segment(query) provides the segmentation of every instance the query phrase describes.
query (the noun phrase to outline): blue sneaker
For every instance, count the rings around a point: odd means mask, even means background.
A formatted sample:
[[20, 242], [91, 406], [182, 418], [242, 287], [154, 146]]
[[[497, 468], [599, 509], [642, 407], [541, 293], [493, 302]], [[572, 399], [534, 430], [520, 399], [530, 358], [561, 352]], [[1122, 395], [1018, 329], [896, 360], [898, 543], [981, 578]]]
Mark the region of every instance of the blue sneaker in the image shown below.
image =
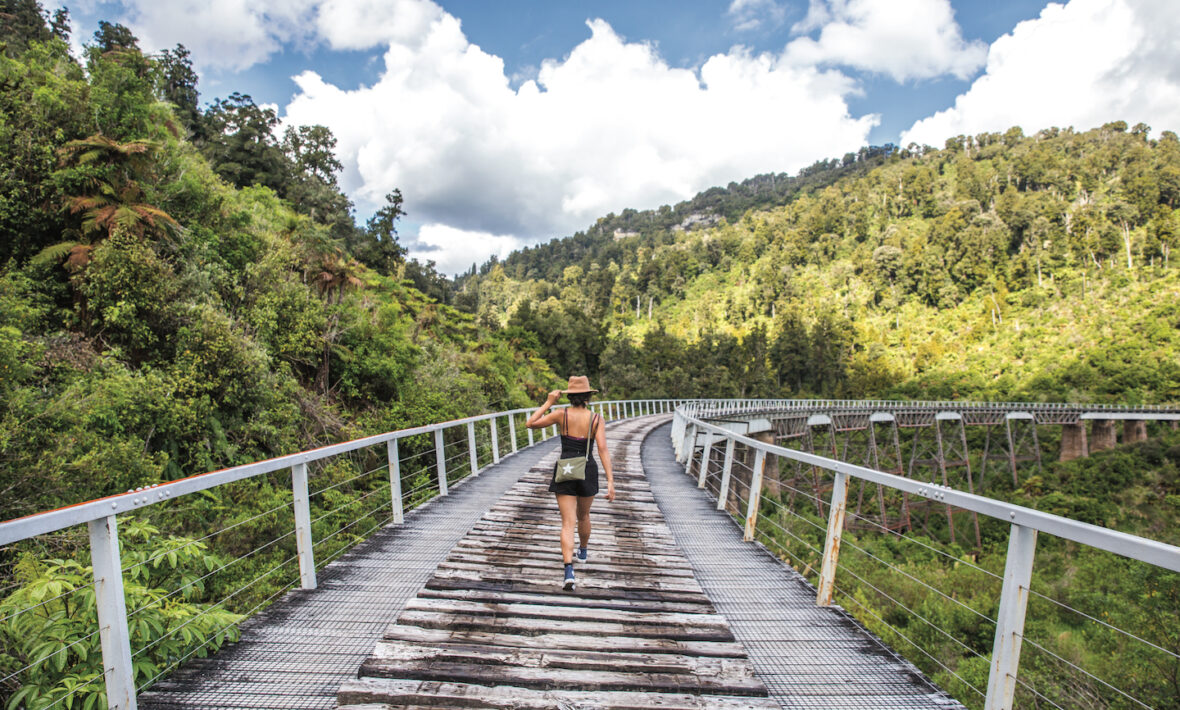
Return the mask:
[[588, 559], [588, 550], [584, 547], [580, 547], [577, 551], [575, 555], [575, 561], [582, 562], [586, 562]]
[[576, 584], [572, 561], [571, 563], [565, 565], [565, 570], [564, 574], [563, 587], [565, 591], [574, 591]]

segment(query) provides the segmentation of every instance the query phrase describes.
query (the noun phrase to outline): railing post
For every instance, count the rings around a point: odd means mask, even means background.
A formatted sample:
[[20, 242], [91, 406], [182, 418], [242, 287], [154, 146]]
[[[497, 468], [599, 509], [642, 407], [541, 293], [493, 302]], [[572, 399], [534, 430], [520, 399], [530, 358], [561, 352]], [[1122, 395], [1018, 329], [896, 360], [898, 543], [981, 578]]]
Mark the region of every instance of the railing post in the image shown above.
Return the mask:
[[728, 495], [728, 490], [734, 458], [735, 438], [728, 438], [721, 479], [716, 506], [716, 510], [724, 510]]
[[508, 417], [511, 442], [511, 448], [513, 453], [517, 453], [518, 449], [515, 424], [515, 414], [509, 414]]
[[112, 710], [134, 710], [137, 705], [123, 582], [116, 517], [112, 515], [88, 523], [97, 611], [108, 708]]
[[1010, 710], [1013, 705], [1026, 611], [1029, 594], [1037, 534], [1035, 529], [1013, 524], [1011, 528], [993, 650], [991, 661], [985, 705], [986, 710]]
[[477, 474], [479, 469], [478, 462], [478, 457], [476, 437], [475, 433], [474, 422], [467, 422], [467, 434], [469, 449], [469, 454], [471, 474]]
[[528, 439], [528, 444], [530, 447], [534, 445], [534, 432], [532, 428], [526, 427], [527, 431]]
[[757, 449], [750, 483], [743, 540], [748, 542], [753, 541], [755, 533], [761, 493], [763, 472], [766, 453], [763, 449]]
[[830, 510], [816, 602], [818, 606], [831, 606], [834, 591], [834, 584], [845, 517], [847, 493], [847, 473], [835, 472]]
[[294, 504], [294, 514], [296, 529], [296, 539], [302, 589], [314, 589], [317, 587], [309, 504], [307, 463], [299, 463], [291, 467]]
[[714, 436], [712, 432], [707, 432], [705, 436], [705, 440], [701, 463], [698, 467], [698, 488], [704, 488], [706, 483], [706, 479], [708, 472]]
[[493, 457], [493, 464], [498, 464], [500, 460], [497, 425], [495, 416], [488, 419], [491, 433], [491, 445]]
[[686, 429], [684, 443], [682, 447], [684, 453], [685, 465], [685, 473], [691, 475], [691, 469], [696, 441], [697, 428], [695, 423]]
[[441, 428], [434, 431], [434, 437], [436, 452], [436, 459], [439, 487], [439, 493], [442, 497], [448, 495], [445, 448], [443, 431]]
[[391, 500], [393, 517], [392, 519], [395, 524], [400, 524], [404, 523], [403, 502], [400, 469], [399, 440], [395, 438], [387, 443], [387, 457], [388, 469], [391, 487]]

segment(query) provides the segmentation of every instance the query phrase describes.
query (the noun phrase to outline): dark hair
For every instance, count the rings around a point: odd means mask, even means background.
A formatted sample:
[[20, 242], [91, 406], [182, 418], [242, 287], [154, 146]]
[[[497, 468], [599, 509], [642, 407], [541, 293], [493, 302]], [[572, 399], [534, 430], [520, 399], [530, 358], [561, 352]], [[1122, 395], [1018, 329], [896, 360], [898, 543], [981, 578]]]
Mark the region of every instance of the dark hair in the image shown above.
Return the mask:
[[574, 407], [585, 407], [589, 402], [593, 394], [588, 392], [584, 392], [582, 393], [571, 393], [567, 395], [570, 405]]

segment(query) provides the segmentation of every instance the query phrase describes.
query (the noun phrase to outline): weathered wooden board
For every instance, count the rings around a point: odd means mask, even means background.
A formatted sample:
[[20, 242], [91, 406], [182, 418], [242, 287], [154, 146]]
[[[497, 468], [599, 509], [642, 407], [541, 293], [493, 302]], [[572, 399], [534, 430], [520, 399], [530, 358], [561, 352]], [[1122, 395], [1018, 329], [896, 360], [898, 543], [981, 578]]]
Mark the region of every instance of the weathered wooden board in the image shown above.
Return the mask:
[[426, 644], [463, 643], [480, 643], [497, 646], [598, 651], [609, 648], [623, 652], [646, 653], [666, 653], [712, 657], [745, 658], [746, 653], [742, 646], [735, 642], [709, 642], [643, 637], [623, 637], [610, 639], [610, 646], [605, 646], [601, 637], [560, 633], [553, 633], [534, 636], [523, 636], [508, 632], [498, 633], [443, 629], [435, 629], [404, 625], [396, 625], [389, 628], [384, 635], [385, 641], [401, 641]]
[[[569, 605], [568, 595], [561, 593], [550, 594], [484, 590], [462, 588], [464, 589], [426, 589], [419, 594], [419, 598], [460, 599], [496, 603], [512, 603], [547, 604], [564, 607]], [[621, 609], [637, 611], [664, 612], [673, 612], [695, 614], [711, 613], [715, 611], [712, 604], [707, 602], [681, 602], [654, 600], [635, 600], [612, 597], [598, 599], [580, 596], [577, 603], [581, 607], [591, 609]]]
[[725, 619], [715, 613], [696, 614], [647, 612], [613, 609], [588, 608], [576, 603], [569, 603], [565, 606], [542, 605], [523, 603], [492, 603], [461, 600], [430, 599], [417, 598], [407, 602], [406, 610], [451, 614], [485, 615], [523, 619], [549, 619], [561, 621], [576, 619], [578, 623], [619, 623], [638, 626], [656, 625], [681, 627], [692, 629], [729, 629]]
[[779, 704], [766, 698], [744, 697], [705, 696], [682, 693], [594, 692], [574, 690], [542, 691], [517, 687], [473, 685], [457, 683], [391, 679], [361, 678], [346, 684], [340, 689], [338, 710], [367, 710], [414, 707], [419, 706], [477, 708], [481, 710], [552, 710], [559, 708], [574, 710], [634, 710], [638, 708], [660, 708], [664, 710], [699, 710], [703, 708], [760, 710], [779, 709]]
[[500, 685], [551, 690], [577, 689], [586, 690], [680, 692], [759, 696], [766, 694], [765, 686], [756, 678], [733, 675], [708, 676], [682, 672], [676, 673], [649, 672], [639, 669], [630, 669], [626, 671], [590, 670], [556, 667], [535, 667], [517, 664], [491, 665], [476, 659], [469, 662], [393, 660], [371, 656], [362, 666], [359, 676], [430, 680], [445, 676], [449, 681], [485, 685]]
[[554, 499], [546, 490], [551, 467], [539, 466], [522, 478], [452, 549], [418, 597], [410, 601], [359, 670], [359, 679], [340, 688], [339, 706], [361, 709], [422, 707], [507, 708], [775, 708], [724, 617], [716, 613], [671, 534], [643, 476], [638, 450], [649, 423], [628, 420], [607, 429], [615, 467], [617, 499], [612, 504], [601, 497], [592, 507], [591, 559], [574, 565], [578, 576], [576, 592], [565, 592], [561, 585], [560, 519]]

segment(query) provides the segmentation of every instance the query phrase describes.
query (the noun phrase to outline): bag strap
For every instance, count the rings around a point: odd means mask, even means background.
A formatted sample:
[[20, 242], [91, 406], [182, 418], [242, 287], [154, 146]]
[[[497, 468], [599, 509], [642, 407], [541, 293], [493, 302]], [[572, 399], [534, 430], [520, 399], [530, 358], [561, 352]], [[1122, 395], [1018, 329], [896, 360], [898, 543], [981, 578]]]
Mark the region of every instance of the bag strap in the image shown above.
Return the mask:
[[588, 462], [590, 451], [594, 441], [594, 426], [597, 420], [598, 414], [592, 413], [592, 419], [589, 433], [587, 439], [585, 459]]

